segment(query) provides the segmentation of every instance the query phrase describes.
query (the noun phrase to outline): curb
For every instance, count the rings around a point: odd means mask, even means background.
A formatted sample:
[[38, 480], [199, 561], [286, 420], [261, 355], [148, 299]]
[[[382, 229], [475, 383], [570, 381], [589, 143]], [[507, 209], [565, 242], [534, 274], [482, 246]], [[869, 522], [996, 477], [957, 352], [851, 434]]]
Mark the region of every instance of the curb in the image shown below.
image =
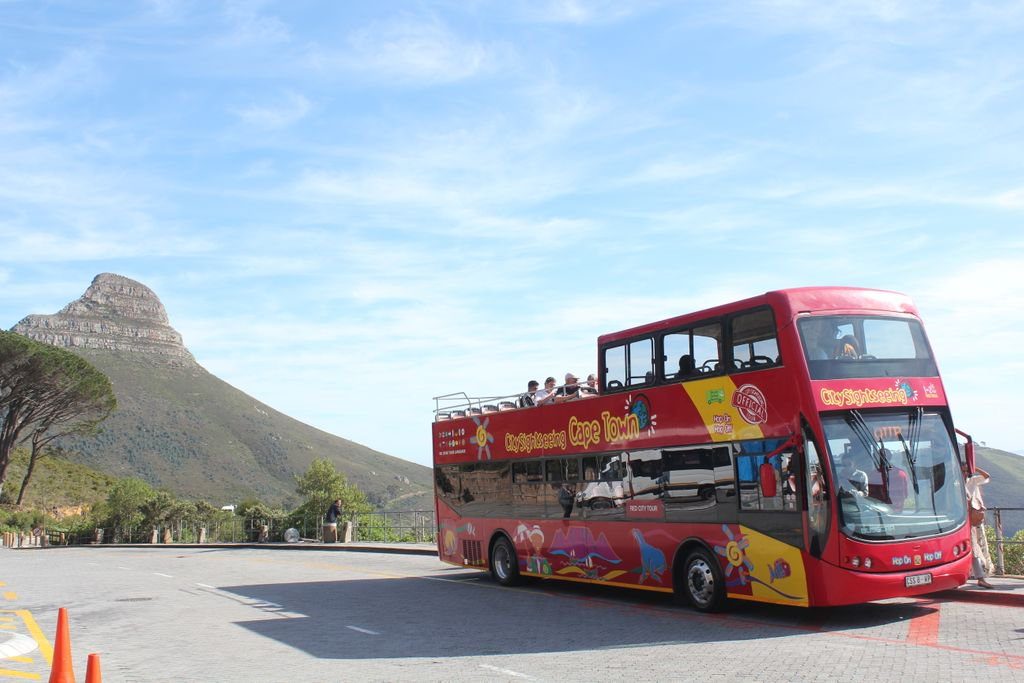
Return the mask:
[[217, 543], [195, 544], [150, 544], [100, 544], [33, 546], [10, 549], [15, 550], [52, 550], [72, 548], [141, 549], [253, 549], [323, 551], [335, 551], [438, 556], [436, 546], [427, 546], [388, 544], [372, 545], [348, 543], [325, 544], [319, 543]]

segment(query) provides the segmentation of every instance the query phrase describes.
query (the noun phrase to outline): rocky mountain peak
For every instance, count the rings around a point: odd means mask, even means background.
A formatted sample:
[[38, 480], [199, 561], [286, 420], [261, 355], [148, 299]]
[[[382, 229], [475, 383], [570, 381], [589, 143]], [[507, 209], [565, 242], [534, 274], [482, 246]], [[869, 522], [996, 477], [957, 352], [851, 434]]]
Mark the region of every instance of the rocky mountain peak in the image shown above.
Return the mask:
[[139, 282], [117, 274], [103, 273], [96, 276], [82, 297], [68, 304], [55, 315], [29, 315], [13, 327], [12, 331], [41, 342], [69, 349], [92, 349], [144, 354], [156, 360], [178, 364], [195, 363], [194, 359], [184, 346], [180, 334], [170, 326], [165, 308], [153, 291]]

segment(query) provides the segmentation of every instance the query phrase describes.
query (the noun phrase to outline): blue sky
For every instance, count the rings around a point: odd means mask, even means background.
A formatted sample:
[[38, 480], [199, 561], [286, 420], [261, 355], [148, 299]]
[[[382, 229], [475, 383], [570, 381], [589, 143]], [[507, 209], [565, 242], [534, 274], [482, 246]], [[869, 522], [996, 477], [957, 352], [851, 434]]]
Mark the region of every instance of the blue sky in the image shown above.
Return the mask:
[[196, 359], [215, 374], [285, 413], [333, 433], [420, 463], [429, 463], [432, 396], [459, 390], [484, 396], [521, 391], [527, 379], [595, 371], [597, 335], [778, 288], [811, 285], [875, 286], [909, 293], [921, 309], [959, 426], [992, 446], [1024, 452], [1020, 392], [1024, 371], [1024, 2], [763, 1], [759, 2], [301, 2], [52, 2], [0, 0], [0, 327], [9, 328], [28, 313], [52, 313], [79, 296], [98, 272], [118, 272], [154, 288]]

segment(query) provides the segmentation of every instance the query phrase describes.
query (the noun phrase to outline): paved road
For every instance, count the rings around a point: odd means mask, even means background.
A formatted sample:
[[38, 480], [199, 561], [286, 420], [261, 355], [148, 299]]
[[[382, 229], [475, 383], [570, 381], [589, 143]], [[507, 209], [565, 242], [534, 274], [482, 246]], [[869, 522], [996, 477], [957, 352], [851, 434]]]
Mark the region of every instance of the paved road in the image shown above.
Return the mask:
[[978, 590], [829, 610], [795, 610], [740, 603], [727, 614], [706, 616], [675, 606], [665, 596], [582, 585], [542, 582], [515, 589], [499, 588], [481, 573], [447, 566], [427, 556], [320, 551], [286, 552], [264, 549], [70, 548], [0, 551], [0, 680], [47, 680], [47, 648], [52, 640], [59, 606], [68, 607], [76, 674], [83, 681], [87, 652], [101, 652], [105, 681], [409, 681], [496, 680], [591, 681], [595, 679], [680, 680], [1024, 680], [1024, 584], [1002, 579], [998, 595]]

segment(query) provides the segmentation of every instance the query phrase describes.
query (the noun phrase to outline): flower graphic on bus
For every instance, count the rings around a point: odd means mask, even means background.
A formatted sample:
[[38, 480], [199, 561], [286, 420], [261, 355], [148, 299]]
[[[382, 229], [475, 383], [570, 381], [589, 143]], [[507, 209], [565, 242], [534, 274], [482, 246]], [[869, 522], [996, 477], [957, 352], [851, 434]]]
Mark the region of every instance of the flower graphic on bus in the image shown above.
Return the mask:
[[[733, 586], [737, 585], [744, 586], [748, 582], [750, 573], [754, 568], [753, 563], [746, 557], [745, 550], [749, 545], [749, 540], [741, 534], [736, 537], [728, 525], [723, 524], [722, 528], [729, 540], [724, 547], [716, 545], [714, 549], [716, 553], [725, 558], [729, 564], [725, 571], [726, 585]], [[735, 570], [737, 575], [736, 579], [729, 580]]]
[[474, 416], [471, 418], [476, 425], [476, 435], [469, 438], [470, 444], [478, 446], [478, 460], [482, 460], [485, 453], [487, 459], [490, 460], [492, 456], [489, 444], [494, 443], [494, 437], [487, 430], [489, 417], [481, 422], [478, 417]]
[[918, 393], [913, 388], [908, 381], [901, 379], [897, 379], [894, 384], [895, 388], [903, 392], [906, 396], [908, 400], [916, 401], [918, 397]]
[[649, 435], [654, 435], [657, 422], [657, 415], [652, 413], [649, 399], [643, 394], [639, 394], [634, 398], [631, 394], [626, 397], [625, 410], [636, 418], [638, 427], [640, 431], [647, 430]]

